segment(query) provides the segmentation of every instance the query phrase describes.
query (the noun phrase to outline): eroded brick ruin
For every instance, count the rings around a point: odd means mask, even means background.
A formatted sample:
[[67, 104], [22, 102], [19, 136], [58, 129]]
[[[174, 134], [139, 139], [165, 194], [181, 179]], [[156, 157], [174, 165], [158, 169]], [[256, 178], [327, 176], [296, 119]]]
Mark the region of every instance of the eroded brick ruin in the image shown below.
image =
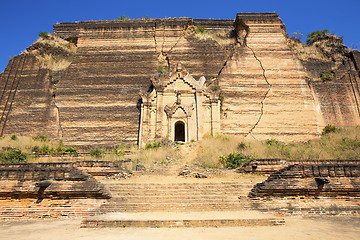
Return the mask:
[[[120, 142], [129, 143], [138, 143], [140, 138], [141, 98], [138, 91], [147, 91], [152, 85], [151, 80], [161, 67], [163, 81], [170, 80], [170, 74], [180, 63], [197, 82], [202, 76], [206, 80], [203, 84], [219, 96], [220, 112], [220, 124], [214, 131], [208, 128], [198, 131], [197, 123], [185, 117], [180, 117], [189, 135], [186, 141], [201, 139], [204, 133], [240, 134], [258, 139], [275, 138], [285, 142], [307, 140], [319, 135], [319, 131], [326, 125], [335, 123], [339, 126], [353, 126], [359, 124], [359, 53], [348, 49], [335, 37], [323, 48], [328, 60], [299, 60], [292, 48], [283, 23], [276, 13], [238, 13], [235, 20], [211, 20], [184, 18], [93, 21], [54, 24], [54, 35], [67, 40], [76, 50], [69, 66], [62, 71], [51, 71], [41, 66], [32, 51], [49, 52], [66, 55], [57, 48], [45, 47], [34, 44], [24, 53], [12, 59], [1, 76], [1, 133], [28, 135], [40, 134], [63, 139], [65, 144], [78, 146], [99, 145], [112, 145]], [[170, 134], [160, 134], [160, 137], [175, 138], [175, 123], [165, 118], [154, 120], [156, 130], [169, 123]], [[320, 75], [331, 71], [334, 77], [325, 81], [320, 80]], [[187, 96], [175, 91], [171, 94], [181, 102]], [[159, 107], [157, 114], [164, 115], [164, 108]], [[200, 26], [205, 33], [195, 32]], [[159, 139], [153, 135], [148, 141]], [[196, 112], [201, 115], [203, 111], [199, 108]]]
[[[55, 139], [62, 139], [67, 146], [108, 146], [120, 143], [137, 144], [141, 147], [148, 143], [165, 139], [184, 141], [199, 140], [206, 134], [233, 134], [260, 139], [275, 138], [284, 142], [303, 141], [319, 136], [321, 129], [328, 124], [340, 126], [355, 126], [360, 123], [359, 90], [360, 52], [347, 49], [339, 38], [327, 36], [317, 43], [326, 58], [301, 60], [295, 53], [292, 40], [288, 38], [284, 24], [276, 13], [239, 13], [234, 20], [211, 20], [184, 18], [95, 21], [55, 24], [53, 35], [67, 40], [74, 50], [73, 55], [55, 47], [34, 44], [24, 53], [11, 59], [0, 77], [1, 134], [45, 135]], [[158, 184], [108, 184], [118, 196], [111, 196], [94, 177], [118, 174], [123, 171], [122, 164], [114, 162], [90, 162], [0, 165], [0, 218], [4, 219], [73, 216], [85, 216], [118, 211], [188, 210], [221, 209], [258, 209], [271, 212], [337, 214], [359, 214], [359, 160], [305, 160], [260, 159], [248, 162], [239, 171], [266, 174], [271, 174], [267, 180], [251, 189], [253, 185], [228, 183], [210, 184], [167, 184], [163, 196], [159, 193], [165, 187]], [[67, 68], [57, 71], [47, 69], [39, 61], [34, 51], [67, 55], [72, 62]], [[90, 221], [83, 223], [85, 227], [112, 224]], [[274, 219], [263, 224], [283, 224], [282, 220]], [[195, 197], [196, 189], [210, 193]], [[330, 73], [331, 78], [320, 79], [323, 73]], [[179, 196], [179, 189], [192, 195]], [[153, 195], [159, 195], [159, 201], [153, 202]], [[148, 197], [143, 191], [152, 188]], [[326, 209], [318, 209], [319, 204], [324, 204]], [[201, 26], [203, 33], [197, 31]]]

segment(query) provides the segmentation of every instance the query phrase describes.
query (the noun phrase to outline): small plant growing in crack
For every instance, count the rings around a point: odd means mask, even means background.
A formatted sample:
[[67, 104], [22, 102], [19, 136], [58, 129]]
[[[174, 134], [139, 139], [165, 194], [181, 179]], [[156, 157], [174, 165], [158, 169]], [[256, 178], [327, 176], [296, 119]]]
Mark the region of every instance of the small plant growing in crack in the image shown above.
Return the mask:
[[328, 81], [329, 81], [333, 80], [334, 76], [334, 74], [332, 73], [321, 73], [320, 77], [323, 82]]
[[220, 107], [220, 111], [223, 111], [222, 106], [223, 108], [224, 99], [225, 99], [223, 94], [221, 92], [219, 95]]
[[216, 85], [212, 85], [214, 86], [210, 86], [210, 88], [212, 91], [216, 91], [220, 89], [220, 86]]
[[124, 16], [126, 15], [120, 15], [122, 16], [118, 17], [118, 20], [129, 20], [129, 17]]
[[38, 36], [39, 34], [39, 38], [40, 37], [44, 39], [44, 38], [48, 38], [49, 36], [47, 32], [39, 32]]
[[307, 39], [306, 41], [307, 45], [309, 45], [318, 40], [324, 36], [329, 33], [329, 30], [327, 29], [322, 30], [324, 31], [317, 31], [311, 32], [311, 33], [307, 35]]
[[329, 125], [325, 126], [323, 130], [321, 135], [323, 136], [330, 133], [334, 133], [340, 131], [338, 130], [340, 129], [335, 126], [328, 124]]
[[160, 75], [165, 73], [165, 67], [163, 65], [159, 65], [158, 68], [157, 72], [160, 74]]
[[197, 33], [202, 33], [200, 34], [208, 33], [208, 29], [207, 31], [204, 27], [198, 27], [195, 29]]

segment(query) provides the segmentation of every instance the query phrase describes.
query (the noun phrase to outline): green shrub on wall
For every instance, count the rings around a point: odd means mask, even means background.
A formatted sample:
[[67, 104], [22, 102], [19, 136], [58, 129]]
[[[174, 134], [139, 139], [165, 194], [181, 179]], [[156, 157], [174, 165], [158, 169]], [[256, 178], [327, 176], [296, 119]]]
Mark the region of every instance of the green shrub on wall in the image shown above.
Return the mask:
[[329, 30], [327, 29], [322, 30], [324, 31], [317, 31], [311, 32], [311, 33], [307, 35], [307, 38], [306, 43], [309, 45], [316, 41], [327, 34], [328, 32], [329, 34]]
[[204, 27], [198, 27], [195, 29], [197, 33], [208, 33], [208, 29], [207, 31]]
[[8, 147], [3, 147], [1, 152], [0, 153], [0, 162], [3, 163], [17, 163], [26, 162], [28, 156], [19, 149]]
[[237, 153], [231, 153], [229, 154], [224, 156], [220, 156], [219, 158], [219, 162], [225, 167], [234, 169], [239, 167], [250, 159], [249, 156], [243, 154]]
[[43, 38], [47, 38], [49, 36], [47, 32], [39, 32], [39, 35], [38, 33], [39, 37]]
[[324, 128], [322, 132], [322, 135], [326, 135], [326, 134], [338, 131], [339, 129], [335, 126], [329, 124], [325, 127]]
[[321, 76], [320, 77], [322, 81], [329, 81], [333, 79], [334, 78], [334, 74], [332, 73], [321, 73]]

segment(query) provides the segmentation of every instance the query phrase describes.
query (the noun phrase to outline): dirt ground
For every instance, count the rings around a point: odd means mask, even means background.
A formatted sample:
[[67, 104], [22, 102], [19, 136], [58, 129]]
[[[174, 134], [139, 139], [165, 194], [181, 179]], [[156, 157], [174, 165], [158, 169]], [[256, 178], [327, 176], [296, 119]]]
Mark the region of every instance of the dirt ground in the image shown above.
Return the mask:
[[286, 240], [290, 239], [297, 240], [324, 239], [328, 240], [337, 239], [360, 239], [360, 217], [318, 217], [314, 218], [294, 217], [287, 217], [285, 226], [255, 227], [208, 228], [117, 228], [85, 229], [79, 228], [80, 224], [80, 220], [66, 220], [56, 221], [42, 220], [31, 222], [2, 223], [0, 226], [0, 239], [13, 240], [60, 240], [69, 239], [76, 240], [85, 239], [89, 240], [96, 239], [108, 240], [113, 239], [123, 239], [121, 240], [134, 239], [139, 240], [144, 239], [148, 240], [157, 239], [169, 239], [173, 240], [182, 239], [208, 239], [213, 240], [224, 239], [267, 239]]

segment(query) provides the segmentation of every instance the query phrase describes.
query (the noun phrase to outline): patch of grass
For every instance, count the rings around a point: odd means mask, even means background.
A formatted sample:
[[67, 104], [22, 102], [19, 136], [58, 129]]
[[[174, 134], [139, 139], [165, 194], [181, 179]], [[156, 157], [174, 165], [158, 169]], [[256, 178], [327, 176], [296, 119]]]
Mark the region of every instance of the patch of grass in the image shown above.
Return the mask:
[[100, 158], [104, 154], [104, 150], [101, 149], [97, 147], [94, 148], [89, 151], [89, 152], [92, 157]]
[[299, 42], [295, 42], [290, 40], [289, 44], [290, 46], [294, 51], [299, 59], [305, 61], [314, 60], [318, 60], [326, 62], [328, 62], [332, 60], [326, 56], [315, 46], [311, 45], [309, 46], [303, 43]]
[[39, 148], [39, 152], [37, 153], [42, 154], [49, 154], [53, 152], [53, 150], [48, 144], [44, 144]]
[[209, 31], [205, 29], [203, 31], [201, 27], [199, 27], [195, 29], [196, 31], [195, 37], [199, 39], [200, 40], [205, 41], [212, 40], [219, 44], [223, 49], [228, 49], [232, 47], [233, 47], [236, 42], [236, 38], [233, 36], [232, 36], [231, 32], [222, 30], [213, 31], [209, 32]]
[[51, 35], [53, 34], [48, 34], [47, 37], [40, 37], [40, 39], [36, 40], [34, 44], [27, 49], [27, 53], [28, 52], [36, 56], [36, 57], [40, 63], [42, 68], [48, 69], [52, 71], [60, 71], [66, 69], [71, 63], [76, 50], [76, 46], [68, 41], [58, 37]]
[[171, 147], [163, 146], [164, 147], [142, 149], [137, 152], [133, 157], [132, 159], [139, 164], [146, 166], [148, 168], [150, 168], [157, 164], [164, 165], [166, 165], [170, 163], [165, 159], [177, 159], [179, 156], [179, 152], [175, 149]]
[[48, 137], [43, 135], [36, 135], [38, 136], [34, 136], [31, 138], [35, 141], [45, 142], [49, 141]]
[[192, 150], [192, 159], [187, 160], [190, 162], [195, 163], [205, 168], [214, 168], [221, 167], [219, 160], [219, 156], [223, 156], [237, 151], [237, 146], [239, 142], [237, 137], [230, 136], [224, 135], [218, 135], [214, 137], [213, 136], [205, 135], [201, 141], [196, 142], [195, 149]]
[[146, 143], [145, 148], [146, 149], [158, 149], [159, 147], [159, 143], [155, 142], [153, 143]]
[[353, 150], [360, 149], [360, 140], [356, 139], [358, 138], [352, 139], [351, 139], [347, 137], [343, 137], [339, 143], [341, 149], [345, 151], [348, 150]]
[[52, 71], [60, 71], [65, 69], [69, 67], [72, 61], [68, 58], [66, 58], [62, 56], [58, 56], [50, 54], [45, 54], [42, 56], [36, 56], [40, 63], [42, 67], [48, 69]]
[[267, 145], [267, 150], [272, 156], [272, 154], [277, 155], [283, 157], [290, 158], [291, 154], [290, 150], [290, 146], [288, 146], [285, 144], [275, 139], [269, 139], [265, 141]]

